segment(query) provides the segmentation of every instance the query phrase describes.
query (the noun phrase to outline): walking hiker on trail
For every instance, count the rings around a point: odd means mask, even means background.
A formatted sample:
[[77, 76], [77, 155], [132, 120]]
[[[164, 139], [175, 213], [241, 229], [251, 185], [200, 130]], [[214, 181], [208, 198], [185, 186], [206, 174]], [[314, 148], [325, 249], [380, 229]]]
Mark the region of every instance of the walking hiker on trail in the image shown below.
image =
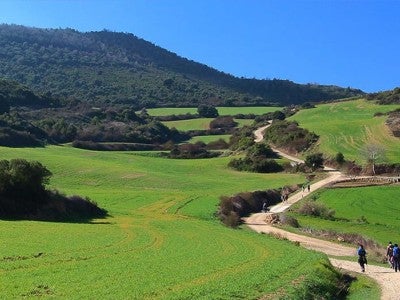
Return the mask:
[[307, 187], [308, 192], [310, 192], [310, 184], [308, 184]]
[[357, 249], [358, 259], [358, 263], [359, 263], [361, 267], [361, 271], [364, 272], [365, 272], [365, 264], [367, 264], [366, 254], [367, 254], [362, 244], [360, 242], [359, 244], [359, 248]]
[[400, 271], [400, 250], [398, 246], [398, 244], [394, 244], [393, 251], [393, 261], [395, 272]]
[[391, 241], [390, 241], [387, 247], [387, 251], [386, 256], [387, 256], [387, 260], [391, 268], [394, 268], [393, 253], [393, 249], [394, 247]]

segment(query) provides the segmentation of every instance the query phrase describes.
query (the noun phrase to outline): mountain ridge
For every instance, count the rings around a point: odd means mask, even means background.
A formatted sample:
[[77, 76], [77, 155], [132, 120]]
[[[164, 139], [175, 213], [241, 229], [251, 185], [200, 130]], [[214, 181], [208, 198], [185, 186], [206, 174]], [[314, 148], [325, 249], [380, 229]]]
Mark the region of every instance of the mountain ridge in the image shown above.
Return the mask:
[[14, 80], [26, 85], [37, 92], [49, 92], [59, 97], [79, 99], [84, 101], [105, 103], [109, 102], [129, 104], [138, 107], [175, 106], [196, 106], [203, 103], [218, 105], [237, 106], [249, 105], [294, 104], [310, 101], [318, 101], [350, 97], [364, 94], [361, 90], [324, 85], [298, 84], [288, 80], [272, 79], [274, 80], [238, 78], [200, 63], [189, 60], [142, 39], [130, 33], [112, 32], [107, 30], [87, 32], [82, 32], [72, 29], [45, 29], [15, 25], [0, 24], [0, 76]]

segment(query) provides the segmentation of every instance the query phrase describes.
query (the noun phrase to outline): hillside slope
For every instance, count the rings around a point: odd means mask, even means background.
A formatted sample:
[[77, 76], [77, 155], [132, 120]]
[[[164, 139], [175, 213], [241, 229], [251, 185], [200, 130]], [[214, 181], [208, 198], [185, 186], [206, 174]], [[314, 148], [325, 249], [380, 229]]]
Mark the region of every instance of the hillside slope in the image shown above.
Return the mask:
[[216, 105], [250, 105], [272, 103], [287, 104], [343, 98], [362, 94], [362, 90], [310, 84], [302, 85], [286, 80], [262, 80], [238, 78], [216, 70], [205, 65], [188, 60], [131, 34], [105, 31], [83, 33], [70, 29], [44, 29], [2, 24], [0, 28], [0, 76], [15, 80], [28, 86], [36, 91], [50, 92], [54, 95], [99, 103], [110, 102], [131, 104], [137, 107], [170, 106], [196, 106], [200, 103], [212, 103]]

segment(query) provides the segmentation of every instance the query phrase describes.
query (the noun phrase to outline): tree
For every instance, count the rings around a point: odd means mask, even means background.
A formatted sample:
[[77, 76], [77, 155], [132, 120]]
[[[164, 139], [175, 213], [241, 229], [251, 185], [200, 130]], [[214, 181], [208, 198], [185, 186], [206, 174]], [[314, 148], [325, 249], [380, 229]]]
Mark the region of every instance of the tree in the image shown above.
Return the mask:
[[30, 162], [24, 159], [13, 159], [9, 161], [5, 160], [0, 161], [0, 193], [6, 194], [11, 194], [26, 197], [38, 197], [45, 189], [46, 183], [47, 185], [52, 174], [50, 171], [39, 162], [35, 161]]
[[10, 110], [10, 105], [6, 98], [0, 94], [0, 115], [6, 113], [8, 113]]
[[375, 170], [375, 165], [379, 162], [385, 160], [386, 156], [386, 152], [385, 148], [380, 145], [376, 144], [367, 144], [362, 148], [361, 152], [363, 156], [367, 161], [369, 163], [372, 165], [372, 169], [373, 175], [376, 175]]
[[335, 157], [335, 161], [340, 165], [341, 165], [345, 162], [344, 155], [340, 152], [338, 152]]
[[202, 117], [213, 118], [217, 117], [219, 116], [218, 111], [214, 106], [208, 105], [200, 105], [197, 110], [199, 115]]
[[307, 166], [315, 170], [319, 168], [323, 167], [323, 161], [324, 163], [323, 154], [321, 153], [316, 153], [314, 154], [313, 154], [306, 156], [305, 162], [306, 166]]

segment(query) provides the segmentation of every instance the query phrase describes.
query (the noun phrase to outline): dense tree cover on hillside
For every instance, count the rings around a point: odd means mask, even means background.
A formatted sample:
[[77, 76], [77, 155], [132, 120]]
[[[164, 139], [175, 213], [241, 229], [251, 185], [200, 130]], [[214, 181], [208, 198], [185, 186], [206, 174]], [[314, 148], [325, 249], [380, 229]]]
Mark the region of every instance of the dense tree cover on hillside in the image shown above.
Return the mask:
[[35, 91], [46, 92], [65, 98], [73, 98], [94, 103], [123, 103], [132, 105], [136, 108], [162, 106], [188, 106], [195, 107], [201, 104], [223, 105], [228, 106], [258, 105], [272, 103], [301, 103], [307, 101], [316, 101], [348, 97], [363, 94], [360, 90], [312, 84], [302, 85], [286, 80], [265, 80], [237, 78], [196, 62], [190, 61], [141, 39], [131, 34], [106, 31], [81, 33], [71, 29], [42, 29], [2, 24], [0, 28], [0, 76], [6, 77], [27, 85]]
[[78, 196], [66, 197], [56, 191], [50, 191], [45, 188], [52, 174], [47, 168], [40, 163], [35, 161], [28, 161], [24, 159], [14, 159], [10, 160], [0, 160], [0, 218], [7, 219], [51, 220], [59, 220], [66, 221], [80, 219], [78, 220], [102, 217], [107, 215], [106, 211], [98, 207], [96, 203]]
[[[49, 96], [42, 96], [15, 82], [7, 80], [0, 80], [0, 122], [0, 145], [18, 147], [45, 145], [47, 143], [60, 143], [80, 141], [77, 145], [100, 149], [100, 145], [96, 147], [83, 142], [90, 142], [94, 143], [107, 142], [153, 144], [162, 144], [169, 141], [178, 142], [189, 138], [189, 136], [167, 127], [157, 120], [151, 117], [144, 111], [137, 114], [132, 107], [125, 105], [116, 105], [112, 106], [103, 104], [98, 106], [93, 106], [86, 102], [76, 101], [60, 101]], [[132, 149], [131, 145], [117, 148], [109, 145], [108, 150]], [[146, 146], [135, 146], [134, 149], [147, 149]]]
[[368, 94], [366, 97], [369, 100], [376, 100], [381, 104], [400, 104], [400, 87], [398, 87], [393, 90], [386, 91], [375, 93]]

